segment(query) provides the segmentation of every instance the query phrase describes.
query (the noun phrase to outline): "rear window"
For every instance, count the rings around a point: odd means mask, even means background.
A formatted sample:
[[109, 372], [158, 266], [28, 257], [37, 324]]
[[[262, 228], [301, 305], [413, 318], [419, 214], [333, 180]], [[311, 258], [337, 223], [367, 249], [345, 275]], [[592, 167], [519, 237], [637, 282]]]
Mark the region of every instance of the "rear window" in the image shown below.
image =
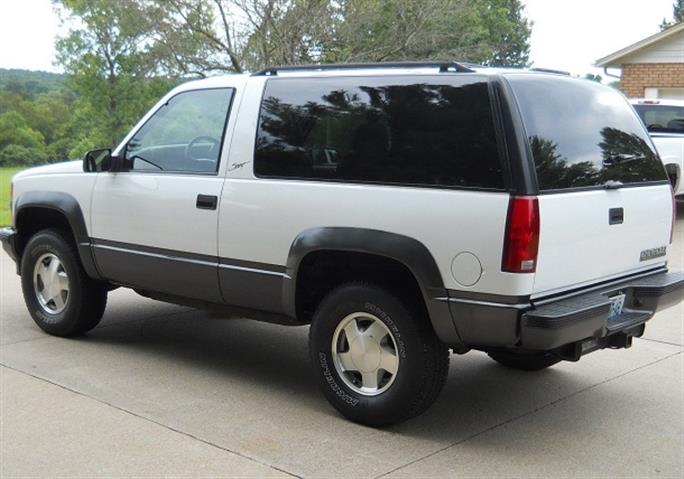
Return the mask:
[[639, 104], [634, 107], [649, 131], [655, 133], [667, 133], [684, 134], [684, 107], [680, 106], [672, 106], [649, 104]]
[[668, 180], [665, 171], [643, 126], [624, 97], [613, 89], [594, 82], [553, 76], [543, 77], [539, 75], [516, 74], [507, 76], [517, 98], [534, 158], [540, 191], [601, 186], [610, 181], [618, 181], [624, 184], [634, 184]]
[[367, 77], [285, 78], [268, 80], [263, 97], [256, 142], [254, 167], [257, 176], [270, 177], [428, 186], [467, 187], [502, 189], [504, 185], [493, 124], [487, 83], [480, 78], [430, 77]]

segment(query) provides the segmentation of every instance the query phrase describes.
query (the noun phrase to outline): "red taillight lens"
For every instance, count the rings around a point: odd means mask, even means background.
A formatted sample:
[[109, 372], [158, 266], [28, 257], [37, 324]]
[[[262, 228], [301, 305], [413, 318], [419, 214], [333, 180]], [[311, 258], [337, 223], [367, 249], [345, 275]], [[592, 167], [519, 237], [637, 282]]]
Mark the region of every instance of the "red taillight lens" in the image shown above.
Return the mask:
[[536, 271], [538, 249], [539, 241], [540, 221], [539, 206], [537, 197], [511, 197], [509, 206], [503, 252], [502, 271], [516, 273], [531, 273]]

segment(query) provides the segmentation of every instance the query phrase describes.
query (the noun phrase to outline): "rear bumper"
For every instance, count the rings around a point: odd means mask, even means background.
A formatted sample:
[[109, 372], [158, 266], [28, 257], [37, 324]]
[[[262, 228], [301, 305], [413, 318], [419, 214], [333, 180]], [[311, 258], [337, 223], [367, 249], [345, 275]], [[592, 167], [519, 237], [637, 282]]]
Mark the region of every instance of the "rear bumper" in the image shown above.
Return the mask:
[[[520, 298], [516, 301], [497, 302], [454, 297], [449, 298], [451, 311], [459, 333], [467, 345], [476, 349], [510, 348], [545, 351], [556, 350], [564, 355], [577, 356], [577, 351], [571, 352], [572, 348], [582, 348], [580, 354], [604, 347], [627, 347], [632, 337], [643, 335], [644, 325], [657, 311], [682, 301], [684, 293], [684, 272], [669, 272], [664, 268], [648, 274], [577, 291], [564, 295], [525, 301]], [[624, 308], [621, 315], [609, 319], [613, 297], [624, 294]]]
[[[520, 318], [520, 347], [527, 349], [542, 350], [549, 350], [589, 338], [603, 338], [617, 334], [640, 336], [643, 332], [643, 324], [654, 316], [657, 310], [665, 308], [681, 301], [684, 287], [684, 272], [671, 272], [663, 271], [655, 274], [619, 283], [570, 297], [535, 302], [534, 309], [526, 312]], [[611, 297], [621, 294], [625, 295], [624, 309], [621, 315], [610, 319]]]
[[0, 241], [5, 252], [16, 262], [19, 257], [16, 247], [16, 239], [17, 235], [15, 229], [11, 227], [7, 227], [5, 228], [0, 228]]

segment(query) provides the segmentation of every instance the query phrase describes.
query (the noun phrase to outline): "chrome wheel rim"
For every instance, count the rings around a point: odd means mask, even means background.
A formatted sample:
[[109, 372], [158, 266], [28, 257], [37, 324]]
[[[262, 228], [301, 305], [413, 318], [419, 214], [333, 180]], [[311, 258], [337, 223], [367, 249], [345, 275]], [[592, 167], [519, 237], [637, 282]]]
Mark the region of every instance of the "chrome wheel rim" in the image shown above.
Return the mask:
[[33, 279], [34, 291], [37, 299], [42, 309], [49, 314], [59, 314], [66, 308], [69, 298], [69, 280], [64, 266], [59, 258], [54, 254], [48, 253], [42, 255], [35, 264], [34, 268]]
[[396, 378], [400, 365], [397, 345], [394, 337], [385, 323], [375, 316], [365, 312], [357, 312], [349, 315], [341, 320], [334, 333], [332, 343], [332, 353], [334, 365], [338, 374], [347, 387], [360, 394], [368, 396], [374, 396], [382, 393], [389, 389]]

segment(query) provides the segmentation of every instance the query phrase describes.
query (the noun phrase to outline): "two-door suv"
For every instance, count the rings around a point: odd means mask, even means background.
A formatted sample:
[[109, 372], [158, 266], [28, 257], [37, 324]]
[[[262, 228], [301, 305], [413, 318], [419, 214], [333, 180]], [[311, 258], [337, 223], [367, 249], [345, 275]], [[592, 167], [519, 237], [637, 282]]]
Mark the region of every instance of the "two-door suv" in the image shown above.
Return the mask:
[[349, 419], [371, 425], [393, 424], [421, 413], [436, 399], [447, 377], [449, 352], [484, 351], [504, 366], [535, 371], [604, 348], [628, 348], [657, 310], [681, 300], [684, 275], [667, 269], [675, 211], [669, 178], [639, 117], [619, 92], [596, 83], [551, 73], [473, 68], [454, 63], [274, 67], [254, 74], [205, 79], [180, 85], [153, 107], [115, 149], [90, 151], [82, 161], [38, 167], [19, 174], [13, 179], [13, 227], [2, 231], [3, 246], [16, 261], [27, 306], [35, 322], [50, 335], [73, 336], [95, 328], [103, 313], [109, 289], [126, 286], [149, 298], [284, 324], [310, 324], [310, 356], [326, 399]]

